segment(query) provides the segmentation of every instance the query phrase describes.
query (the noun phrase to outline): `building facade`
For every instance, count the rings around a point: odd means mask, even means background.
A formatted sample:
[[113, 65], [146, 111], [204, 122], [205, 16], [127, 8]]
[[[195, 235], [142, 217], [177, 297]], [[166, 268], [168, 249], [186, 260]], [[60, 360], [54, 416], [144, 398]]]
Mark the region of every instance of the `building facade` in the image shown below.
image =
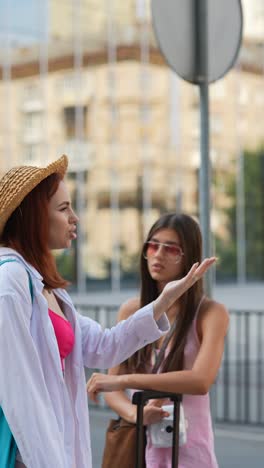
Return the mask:
[[[50, 0], [49, 41], [25, 47], [9, 46], [9, 57], [2, 52], [2, 70], [0, 88], [2, 107], [0, 125], [0, 165], [2, 171], [17, 163], [43, 164], [65, 153], [70, 157], [69, 182], [81, 220], [80, 241], [76, 252], [84, 272], [83, 279], [112, 277], [112, 287], [118, 289], [122, 273], [129, 274], [137, 269], [137, 255], [147, 230], [160, 213], [177, 209], [198, 217], [198, 175], [200, 164], [199, 89], [177, 78], [167, 67], [156, 45], [151, 27], [149, 2], [113, 1], [112, 6], [103, 0], [76, 2], [65, 1], [64, 10], [58, 0]], [[225, 193], [225, 175], [236, 170], [237, 155], [244, 148], [255, 148], [263, 142], [263, 125], [262, 112], [264, 100], [263, 81], [263, 43], [254, 38], [245, 38], [238, 66], [210, 88], [211, 134], [211, 153], [212, 169], [222, 181], [222, 186], [216, 190], [212, 186], [212, 228], [223, 236], [227, 235], [222, 207], [229, 203]]]

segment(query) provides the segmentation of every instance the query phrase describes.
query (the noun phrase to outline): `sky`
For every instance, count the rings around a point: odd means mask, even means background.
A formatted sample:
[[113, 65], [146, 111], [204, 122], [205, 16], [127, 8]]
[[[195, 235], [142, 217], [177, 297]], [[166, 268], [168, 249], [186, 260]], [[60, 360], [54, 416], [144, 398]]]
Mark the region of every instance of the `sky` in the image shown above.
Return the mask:
[[[7, 31], [9, 33], [8, 37], [11, 45], [28, 44], [45, 40], [48, 36], [48, 28], [49, 0], [0, 0], [0, 40], [6, 40]], [[242, 0], [242, 4], [244, 12], [244, 28], [246, 33], [263, 38], [264, 30], [264, 0]], [[142, 6], [144, 3], [140, 0], [136, 0], [136, 4], [138, 9], [138, 14], [142, 14]], [[63, 9], [64, 2], [60, 0]]]
[[9, 40], [15, 44], [28, 44], [42, 40], [47, 36], [48, 0], [0, 0], [0, 38], [6, 38], [8, 32]]

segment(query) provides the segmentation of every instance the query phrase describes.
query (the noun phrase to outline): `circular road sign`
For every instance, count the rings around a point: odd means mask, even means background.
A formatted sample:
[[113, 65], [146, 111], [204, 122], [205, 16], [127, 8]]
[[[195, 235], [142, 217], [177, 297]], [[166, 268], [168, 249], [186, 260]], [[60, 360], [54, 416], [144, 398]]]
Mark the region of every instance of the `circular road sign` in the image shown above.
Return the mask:
[[[202, 55], [204, 51], [197, 49], [199, 41], [199, 28], [203, 27], [203, 17], [198, 26], [198, 18], [199, 14], [197, 9], [200, 2], [205, 0], [152, 0], [152, 12], [154, 28], [159, 45], [161, 51], [165, 57], [168, 64], [179, 76], [188, 81], [195, 84], [200, 84], [203, 80], [200, 75], [197, 57]], [[215, 81], [222, 77], [233, 65], [237, 57], [240, 47], [242, 36], [242, 8], [240, 0], [206, 0], [208, 11], [207, 24], [208, 44], [207, 57], [208, 69], [207, 82], [210, 83]]]

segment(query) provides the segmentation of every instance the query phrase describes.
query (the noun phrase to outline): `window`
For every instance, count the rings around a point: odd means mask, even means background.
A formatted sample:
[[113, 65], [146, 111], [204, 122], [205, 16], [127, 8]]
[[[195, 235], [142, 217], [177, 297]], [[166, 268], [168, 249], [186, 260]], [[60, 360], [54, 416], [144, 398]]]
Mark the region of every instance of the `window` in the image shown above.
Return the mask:
[[136, 17], [137, 19], [142, 21], [146, 20], [150, 20], [151, 16], [150, 1], [148, 0], [136, 0]]
[[145, 104], [144, 104], [140, 106], [140, 119], [143, 124], [149, 124], [151, 120], [151, 110], [149, 105]]
[[211, 95], [212, 99], [216, 99], [216, 100], [225, 98], [226, 93], [225, 90], [225, 83], [223, 79], [222, 79], [213, 84], [212, 84], [210, 89], [211, 91]]
[[[80, 133], [78, 136], [86, 135], [87, 131], [86, 121], [87, 121], [87, 106], [81, 106], [78, 108], [74, 106], [64, 107], [63, 113], [64, 111], [64, 122], [65, 132], [67, 139], [71, 139], [75, 137], [78, 130], [78, 124], [80, 125], [79, 129]], [[78, 118], [78, 111], [79, 113], [80, 118]]]
[[223, 128], [223, 124], [221, 116], [217, 115], [212, 115], [211, 120], [211, 129], [212, 133], [217, 134], [222, 132]]
[[192, 137], [197, 138], [200, 136], [200, 113], [198, 109], [192, 109], [194, 110], [190, 111], [190, 133]]
[[26, 86], [24, 90], [24, 96], [25, 100], [39, 100], [41, 97], [41, 92], [39, 84], [33, 83], [31, 83]]
[[259, 87], [256, 91], [255, 95], [255, 99], [256, 105], [261, 106], [263, 106], [264, 104], [264, 91], [262, 87], [261, 88]]
[[239, 102], [241, 105], [245, 105], [247, 104], [249, 99], [249, 95], [248, 91], [245, 86], [241, 86], [239, 96]]
[[29, 145], [25, 145], [24, 156], [24, 160], [28, 163], [34, 163], [38, 160], [39, 152], [39, 145], [35, 144], [27, 144]]
[[75, 107], [67, 107], [65, 108], [64, 109], [64, 116], [65, 132], [67, 137], [70, 138], [74, 137], [75, 133]]
[[25, 132], [34, 132], [38, 131], [42, 128], [43, 118], [42, 112], [29, 112], [25, 114], [24, 119]]

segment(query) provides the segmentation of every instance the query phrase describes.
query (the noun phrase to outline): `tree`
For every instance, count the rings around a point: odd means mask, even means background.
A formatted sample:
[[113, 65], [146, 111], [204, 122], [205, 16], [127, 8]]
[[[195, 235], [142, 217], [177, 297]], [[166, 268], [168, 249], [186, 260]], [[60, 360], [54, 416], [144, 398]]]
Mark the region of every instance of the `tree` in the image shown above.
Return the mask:
[[[264, 280], [264, 146], [261, 146], [258, 150], [254, 151], [245, 150], [244, 155], [244, 175], [245, 197], [245, 222], [246, 244], [246, 274], [248, 280]], [[227, 194], [230, 200], [230, 205], [225, 211], [227, 221], [228, 237], [225, 239], [216, 236], [216, 251], [221, 260], [217, 273], [217, 279], [235, 278], [237, 270], [237, 251], [236, 214], [236, 177], [233, 173], [226, 182]]]

